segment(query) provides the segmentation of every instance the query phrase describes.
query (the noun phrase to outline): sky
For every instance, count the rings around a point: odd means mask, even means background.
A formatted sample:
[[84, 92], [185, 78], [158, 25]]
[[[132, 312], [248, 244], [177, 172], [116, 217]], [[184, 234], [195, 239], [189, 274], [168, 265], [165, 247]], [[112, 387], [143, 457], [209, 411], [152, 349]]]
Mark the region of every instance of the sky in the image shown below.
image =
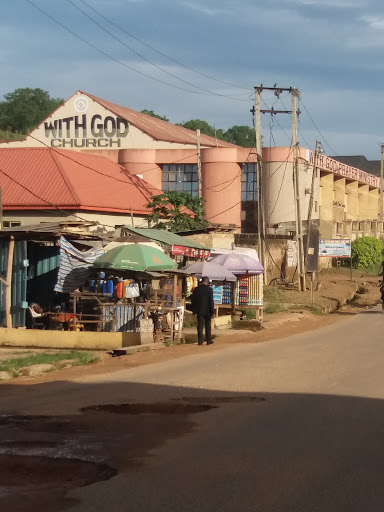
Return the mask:
[[[48, 91], [52, 96], [66, 99], [79, 89], [135, 110], [147, 109], [166, 116], [174, 123], [201, 118], [218, 128], [228, 128], [234, 125], [252, 125], [251, 109], [254, 101], [254, 86], [295, 87], [300, 91], [298, 137], [301, 146], [314, 149], [317, 138], [328, 155], [364, 155], [369, 159], [380, 159], [380, 144], [384, 142], [384, 97], [383, 93], [384, 3], [380, 0], [59, 0], [15, 0], [2, 2], [0, 22], [0, 62], [1, 68], [0, 97], [18, 88], [38, 87]], [[265, 113], [262, 117], [263, 144], [288, 146], [291, 142], [291, 120], [289, 114], [269, 115]], [[277, 97], [272, 92], [262, 91], [262, 109], [291, 110], [290, 97], [286, 92]]]

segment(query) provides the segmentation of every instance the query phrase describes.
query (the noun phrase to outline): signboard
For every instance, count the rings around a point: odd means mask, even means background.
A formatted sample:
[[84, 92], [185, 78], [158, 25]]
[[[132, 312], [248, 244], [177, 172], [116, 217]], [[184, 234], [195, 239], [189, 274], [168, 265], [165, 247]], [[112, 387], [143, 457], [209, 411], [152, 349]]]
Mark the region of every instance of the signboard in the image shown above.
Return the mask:
[[319, 242], [319, 257], [324, 257], [347, 258], [351, 258], [351, 239], [320, 239]]
[[214, 303], [217, 304], [222, 304], [223, 290], [223, 286], [214, 286], [213, 289], [213, 295]]
[[185, 251], [185, 248], [182, 246], [177, 245], [173, 245], [172, 248], [172, 252], [171, 250], [172, 255], [184, 255]]
[[56, 118], [51, 117], [43, 123], [45, 137], [49, 142], [51, 147], [60, 148], [120, 148], [122, 139], [126, 138], [129, 132], [129, 123], [124, 119], [111, 113], [103, 114], [88, 113], [89, 102], [87, 96], [79, 96], [75, 98], [73, 106], [74, 108], [73, 115]]
[[[321, 154], [317, 156], [316, 163], [317, 167], [331, 172], [338, 175], [348, 178], [354, 179], [371, 186], [380, 187], [380, 178], [366, 172], [333, 159]], [[307, 159], [310, 165], [314, 165], [315, 155], [314, 151], [308, 150], [307, 153]]]
[[288, 240], [287, 243], [287, 266], [290, 267], [296, 267], [297, 265], [297, 242], [293, 240]]

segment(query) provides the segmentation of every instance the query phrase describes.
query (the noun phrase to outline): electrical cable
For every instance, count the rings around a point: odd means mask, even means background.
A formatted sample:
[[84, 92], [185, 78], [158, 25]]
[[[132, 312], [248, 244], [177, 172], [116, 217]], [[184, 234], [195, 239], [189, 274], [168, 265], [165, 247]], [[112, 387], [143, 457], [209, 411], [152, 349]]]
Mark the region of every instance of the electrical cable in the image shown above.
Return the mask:
[[[298, 127], [298, 132], [309, 149], [311, 146], [311, 145], [306, 139], [302, 133]], [[286, 106], [285, 105], [281, 99], [279, 95], [279, 98], [278, 98], [280, 101], [285, 110], [287, 110]]]
[[300, 101], [303, 107], [311, 121], [317, 131], [322, 139], [327, 145], [331, 150], [334, 155], [335, 156], [339, 155], [338, 154], [332, 147], [321, 132], [320, 130], [314, 121], [308, 110], [302, 100], [301, 98]]
[[247, 88], [234, 84], [221, 80], [192, 68], [173, 58], [141, 40], [128, 31], [105, 16], [93, 7], [83, 0], [78, 0], [83, 4], [102, 18], [113, 26], [114, 26], [127, 35], [141, 44], [145, 46], [180, 66], [204, 77], [226, 85], [244, 90], [248, 90]]
[[217, 93], [205, 93], [184, 88], [174, 84], [169, 83], [150, 75], [136, 69], [132, 67], [103, 50], [87, 40], [78, 34], [45, 11], [38, 6], [31, 0], [25, 0], [36, 9], [72, 35], [86, 44], [90, 47], [106, 57], [126, 68], [150, 79], [171, 87], [194, 94], [198, 94], [207, 96], [211, 96], [213, 95], [237, 101], [249, 101], [249, 100], [238, 98], [228, 96]]
[[[203, 91], [212, 95], [217, 95], [218, 93], [203, 88], [181, 78], [165, 69], [161, 66], [153, 62], [137, 51], [128, 45], [97, 21], [90, 16], [80, 7], [72, 0], [67, 0], [68, 4], [69, 3], [85, 16], [88, 19], [95, 24], [114, 39], [131, 51], [145, 61], [161, 71], [180, 81], [197, 89]], [[228, 96], [219, 94], [223, 96], [231, 99], [235, 99]]]

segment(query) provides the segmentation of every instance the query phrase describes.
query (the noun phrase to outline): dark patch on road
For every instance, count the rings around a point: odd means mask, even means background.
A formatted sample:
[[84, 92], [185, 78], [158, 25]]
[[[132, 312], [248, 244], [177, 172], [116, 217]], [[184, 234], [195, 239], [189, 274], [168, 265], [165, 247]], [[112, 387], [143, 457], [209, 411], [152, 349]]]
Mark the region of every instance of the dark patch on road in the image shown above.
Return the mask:
[[116, 414], [127, 414], [134, 415], [155, 414], [174, 415], [183, 414], [194, 414], [204, 412], [216, 407], [205, 404], [199, 404], [167, 403], [127, 403], [125, 404], [119, 404], [115, 405], [111, 404], [92, 406], [87, 407], [82, 409], [83, 412], [91, 411], [100, 412], [104, 412]]
[[205, 412], [216, 407], [208, 404], [167, 402], [150, 404], [140, 403], [113, 405], [98, 405], [84, 408], [81, 414], [70, 416], [12, 415], [0, 415], [0, 510], [16, 512], [29, 512], [33, 510], [47, 510], [57, 512], [74, 505], [75, 501], [66, 497], [67, 490], [112, 478], [120, 472], [135, 469], [147, 461], [152, 451], [170, 439], [174, 439], [193, 431], [196, 425], [189, 419], [192, 414]]
[[246, 396], [217, 396], [219, 397], [212, 396], [208, 397], [200, 396], [194, 397], [184, 397], [180, 399], [185, 402], [202, 404], [233, 403], [255, 403], [267, 401], [264, 397]]
[[53, 488], [66, 489], [85, 486], [95, 482], [109, 479], [117, 474], [117, 470], [105, 464], [76, 459], [56, 458], [41, 456], [36, 456], [7, 454], [5, 455], [0, 455], [0, 487], [26, 487]]

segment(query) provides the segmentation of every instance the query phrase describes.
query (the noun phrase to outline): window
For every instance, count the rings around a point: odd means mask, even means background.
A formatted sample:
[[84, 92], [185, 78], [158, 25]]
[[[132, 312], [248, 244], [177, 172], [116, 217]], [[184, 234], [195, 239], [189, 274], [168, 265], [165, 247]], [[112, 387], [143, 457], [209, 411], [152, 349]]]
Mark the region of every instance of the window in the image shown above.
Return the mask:
[[21, 222], [19, 221], [3, 221], [3, 228], [8, 228], [12, 227], [21, 226]]
[[314, 210], [316, 214], [318, 210], [318, 201], [315, 201], [314, 204]]
[[164, 192], [169, 191], [184, 191], [194, 196], [198, 196], [198, 168], [197, 164], [164, 164], [162, 167], [162, 188]]
[[256, 163], [246, 163], [242, 165], [241, 184], [241, 197], [242, 201], [256, 201], [257, 192]]

